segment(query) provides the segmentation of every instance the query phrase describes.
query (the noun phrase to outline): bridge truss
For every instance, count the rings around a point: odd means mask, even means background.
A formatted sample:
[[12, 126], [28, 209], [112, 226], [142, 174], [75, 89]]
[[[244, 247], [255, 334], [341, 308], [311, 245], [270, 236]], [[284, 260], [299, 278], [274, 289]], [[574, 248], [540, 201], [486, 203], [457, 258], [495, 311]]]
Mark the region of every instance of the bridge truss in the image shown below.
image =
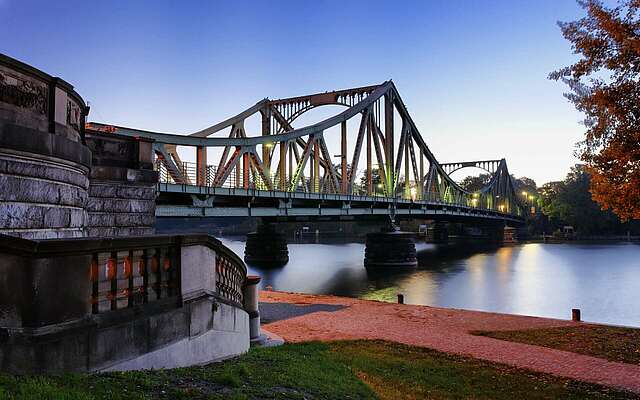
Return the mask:
[[[486, 210], [502, 216], [521, 217], [523, 213], [505, 159], [441, 164], [436, 160], [412, 119], [393, 82], [388, 81], [377, 85], [276, 100], [265, 99], [235, 116], [217, 124], [189, 135], [168, 134], [97, 123], [88, 124], [90, 129], [114, 132], [125, 135], [152, 138], [155, 142], [156, 163], [161, 182], [167, 185], [186, 187], [242, 189], [271, 193], [283, 193], [311, 195], [328, 195], [345, 200], [357, 196], [395, 203], [399, 201], [420, 204], [441, 204], [463, 207], [467, 210]], [[490, 182], [478, 192], [467, 192], [449, 176], [452, 172], [465, 167], [481, 168], [491, 174]], [[345, 106], [345, 110], [312, 125], [294, 128], [296, 120], [310, 110], [327, 105]], [[261, 127], [259, 134], [247, 134], [245, 120], [259, 114]], [[178, 154], [178, 146], [195, 147], [195, 162], [183, 162]], [[339, 132], [339, 150], [330, 151], [326, 135], [328, 131]], [[220, 154], [212, 163], [208, 162], [208, 148], [216, 148]], [[204, 193], [201, 189], [196, 191], [189, 189], [190, 193]], [[331, 154], [338, 153], [336, 164]], [[358, 128], [349, 132], [349, 126]]]

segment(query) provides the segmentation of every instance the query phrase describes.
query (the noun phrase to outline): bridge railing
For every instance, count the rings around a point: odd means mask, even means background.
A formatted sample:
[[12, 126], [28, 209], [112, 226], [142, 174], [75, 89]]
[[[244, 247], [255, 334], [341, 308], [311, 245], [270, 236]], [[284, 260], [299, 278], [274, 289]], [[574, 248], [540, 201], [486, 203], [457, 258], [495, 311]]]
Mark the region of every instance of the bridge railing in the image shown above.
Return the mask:
[[[513, 201], [488, 194], [474, 193], [467, 195], [450, 195], [440, 192], [425, 192], [421, 194], [417, 191], [418, 182], [410, 181], [410, 189], [408, 193], [404, 184], [400, 183], [395, 193], [395, 198], [400, 199], [417, 201], [482, 210], [488, 210], [508, 214], [521, 215], [521, 210]], [[253, 190], [268, 190], [269, 185], [265, 182], [259, 174], [253, 172], [249, 173], [249, 181], [245, 184], [242, 173], [238, 173], [235, 168], [222, 185], [215, 187], [232, 188], [247, 188]], [[294, 192], [319, 193], [334, 194], [338, 192], [328, 180], [323, 177], [319, 181], [319, 190], [315, 190], [309, 180], [299, 179]], [[351, 195], [390, 199], [394, 197], [387, 194], [381, 184], [374, 184], [370, 194], [363, 185], [355, 184], [350, 189]], [[176, 167], [192, 182], [196, 182], [196, 164], [191, 162], [182, 162]], [[160, 183], [176, 184], [175, 181], [161, 162], [156, 162], [156, 168], [159, 173]], [[281, 185], [280, 176], [274, 173], [270, 175], [271, 185], [276, 192], [283, 188], [288, 192], [291, 182], [288, 178]], [[206, 171], [205, 186], [214, 187], [214, 182], [217, 172], [217, 166], [208, 165]]]

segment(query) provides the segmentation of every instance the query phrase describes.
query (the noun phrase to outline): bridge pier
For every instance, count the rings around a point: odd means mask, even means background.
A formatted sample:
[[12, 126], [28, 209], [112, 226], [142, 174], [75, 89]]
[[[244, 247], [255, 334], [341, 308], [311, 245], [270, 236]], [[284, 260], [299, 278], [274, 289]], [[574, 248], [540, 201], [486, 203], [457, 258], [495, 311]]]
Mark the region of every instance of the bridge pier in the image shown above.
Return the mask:
[[448, 243], [448, 228], [446, 222], [435, 222], [435, 223], [427, 227], [426, 237], [426, 241], [429, 243], [440, 244], [444, 244]]
[[248, 234], [246, 243], [244, 260], [249, 264], [268, 267], [277, 267], [285, 265], [289, 260], [289, 256], [286, 238], [284, 235], [276, 231], [274, 225], [269, 223], [259, 223], [257, 231]]
[[366, 242], [364, 264], [365, 268], [371, 269], [388, 268], [414, 268], [418, 266], [414, 238], [414, 234], [409, 232], [401, 232], [394, 224], [380, 232], [370, 233], [366, 235]]

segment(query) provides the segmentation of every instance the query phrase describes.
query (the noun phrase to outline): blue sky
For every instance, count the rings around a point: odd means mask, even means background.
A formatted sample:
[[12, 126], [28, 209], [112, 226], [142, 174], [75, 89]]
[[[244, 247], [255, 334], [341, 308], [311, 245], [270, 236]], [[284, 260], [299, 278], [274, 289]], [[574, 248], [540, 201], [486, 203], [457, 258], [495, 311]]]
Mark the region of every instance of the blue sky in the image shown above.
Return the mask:
[[573, 0], [452, 1], [253, 1], [54, 1], [0, 0], [0, 51], [69, 81], [91, 105], [90, 120], [168, 132], [188, 133], [219, 122], [265, 97], [276, 98], [379, 83], [392, 78], [418, 127], [437, 158], [443, 162], [470, 159], [507, 158], [512, 174], [534, 178], [539, 183], [561, 179], [576, 161], [573, 155], [574, 145], [582, 136], [581, 117], [563, 97], [564, 85], [546, 79], [550, 71], [569, 64], [575, 58], [555, 22], [576, 19], [584, 13]]

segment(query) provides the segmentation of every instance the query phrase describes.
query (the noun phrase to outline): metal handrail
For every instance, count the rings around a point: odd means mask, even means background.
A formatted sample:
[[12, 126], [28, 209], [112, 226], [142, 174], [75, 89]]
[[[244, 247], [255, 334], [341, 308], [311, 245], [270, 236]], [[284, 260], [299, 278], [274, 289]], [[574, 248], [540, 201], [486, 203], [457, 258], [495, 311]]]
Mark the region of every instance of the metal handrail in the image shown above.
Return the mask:
[[[508, 199], [501, 203], [499, 199], [489, 193], [479, 192], [457, 198], [448, 199], [446, 195], [440, 192], [426, 191], [420, 194], [416, 192], [414, 197], [405, 193], [404, 186], [400, 184], [395, 196], [389, 196], [376, 190], [370, 194], [366, 193], [366, 189], [355, 183], [351, 189], [351, 196], [364, 196], [372, 198], [399, 199], [436, 203], [445, 205], [466, 207], [481, 210], [489, 210], [509, 214], [522, 215], [521, 211], [517, 204]], [[241, 173], [237, 178], [235, 170], [231, 172], [228, 179], [220, 186], [214, 186], [213, 179], [217, 172], [217, 166], [208, 165], [206, 178], [204, 187], [243, 188], [244, 184]], [[168, 172], [165, 165], [159, 160], [156, 161], [156, 169], [159, 173], [159, 183], [177, 184]], [[190, 162], [182, 162], [177, 166], [192, 182], [196, 182], [196, 163]], [[252, 190], [269, 190], [259, 174], [250, 174], [250, 180], [246, 186]], [[306, 186], [300, 181], [295, 192], [300, 193], [333, 194], [342, 194], [338, 192], [315, 191], [310, 189], [309, 181]], [[270, 177], [275, 192], [281, 192], [279, 175], [274, 173]], [[419, 183], [410, 180], [410, 187], [417, 188]], [[286, 178], [285, 187], [290, 187], [291, 180]], [[320, 188], [324, 187], [324, 180], [320, 179]]]

